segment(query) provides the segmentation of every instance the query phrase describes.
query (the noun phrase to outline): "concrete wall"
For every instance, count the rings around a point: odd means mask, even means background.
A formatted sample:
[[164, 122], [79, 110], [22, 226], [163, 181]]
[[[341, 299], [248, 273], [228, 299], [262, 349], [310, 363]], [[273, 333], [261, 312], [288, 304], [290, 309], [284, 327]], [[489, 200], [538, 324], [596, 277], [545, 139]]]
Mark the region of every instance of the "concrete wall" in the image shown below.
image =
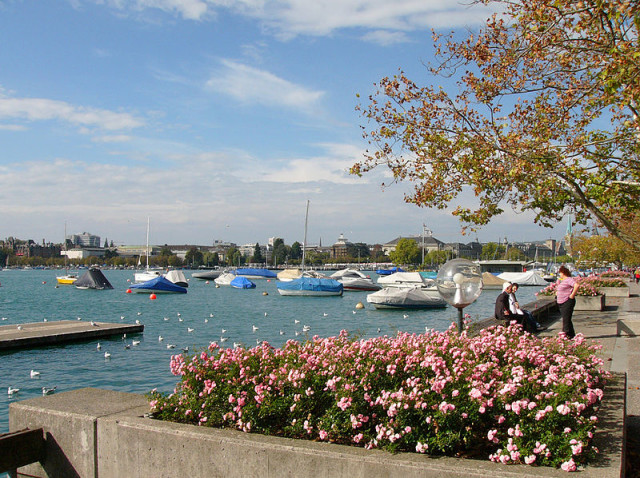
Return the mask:
[[[391, 454], [382, 451], [300, 440], [296, 440], [165, 422], [143, 418], [148, 407], [144, 396], [87, 388], [10, 404], [10, 430], [44, 426], [47, 438], [47, 457], [44, 463], [31, 465], [19, 471], [33, 476], [68, 477], [215, 477], [275, 477], [351, 478], [400, 477], [404, 478], [501, 476], [506, 477], [567, 477], [563, 471], [543, 467], [505, 466], [485, 461], [430, 457], [413, 453]], [[602, 453], [601, 458], [582, 472], [581, 477], [619, 477], [623, 468], [622, 459], [626, 381], [623, 375], [617, 375], [607, 389], [605, 402], [599, 414], [601, 421], [595, 440]]]

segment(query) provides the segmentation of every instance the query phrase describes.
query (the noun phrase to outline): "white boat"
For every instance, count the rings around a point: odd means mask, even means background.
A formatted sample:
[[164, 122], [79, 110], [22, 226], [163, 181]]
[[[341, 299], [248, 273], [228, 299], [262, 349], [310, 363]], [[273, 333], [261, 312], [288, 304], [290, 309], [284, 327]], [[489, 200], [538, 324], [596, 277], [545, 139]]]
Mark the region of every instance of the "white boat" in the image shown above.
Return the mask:
[[425, 290], [420, 287], [386, 287], [381, 290], [367, 295], [367, 302], [372, 304], [377, 309], [418, 309], [441, 308], [446, 307], [447, 303], [436, 290]]
[[343, 284], [344, 291], [377, 291], [381, 289], [381, 286], [373, 282], [373, 281], [370, 277], [359, 271], [347, 268], [333, 273], [330, 277]]
[[505, 272], [498, 275], [498, 277], [504, 280], [512, 283], [516, 283], [521, 286], [547, 286], [548, 282], [540, 275], [533, 271], [529, 271], [520, 273], [512, 272]]
[[289, 281], [303, 277], [316, 278], [327, 278], [324, 274], [314, 270], [304, 270], [296, 268], [291, 269], [287, 269], [280, 271], [277, 275], [277, 279], [284, 282]]
[[186, 288], [189, 286], [188, 282], [183, 272], [179, 270], [172, 270], [163, 275], [166, 279], [175, 284]]
[[218, 276], [214, 281], [216, 285], [231, 285], [231, 282], [237, 277], [234, 273], [228, 272], [224, 272]]
[[162, 276], [162, 270], [158, 269], [149, 269], [149, 233], [150, 221], [148, 217], [147, 227], [146, 242], [146, 266], [144, 271], [134, 272], [134, 281], [137, 283], [141, 283], [149, 281]]
[[435, 283], [433, 280], [424, 278], [419, 272], [397, 272], [386, 276], [380, 277], [377, 282], [383, 287], [410, 288], [418, 287], [427, 288], [435, 287]]

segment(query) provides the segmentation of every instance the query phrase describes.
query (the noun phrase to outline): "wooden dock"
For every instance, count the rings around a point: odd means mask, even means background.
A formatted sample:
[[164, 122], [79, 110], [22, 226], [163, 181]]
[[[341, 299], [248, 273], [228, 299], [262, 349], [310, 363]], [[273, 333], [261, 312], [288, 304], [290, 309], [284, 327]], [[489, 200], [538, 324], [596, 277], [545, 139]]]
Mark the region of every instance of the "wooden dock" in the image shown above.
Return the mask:
[[145, 325], [139, 324], [126, 324], [114, 323], [64, 320], [64, 321], [26, 323], [15, 325], [8, 325], [0, 326], [0, 351], [56, 345], [81, 341], [88, 341], [99, 338], [117, 335], [142, 333]]

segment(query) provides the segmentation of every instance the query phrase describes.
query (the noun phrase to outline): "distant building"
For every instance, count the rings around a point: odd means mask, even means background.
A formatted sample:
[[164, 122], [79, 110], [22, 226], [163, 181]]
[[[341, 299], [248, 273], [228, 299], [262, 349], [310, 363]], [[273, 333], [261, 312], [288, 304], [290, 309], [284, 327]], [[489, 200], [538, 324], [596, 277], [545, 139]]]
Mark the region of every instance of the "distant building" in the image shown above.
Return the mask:
[[103, 257], [107, 249], [101, 248], [90, 248], [86, 247], [84, 248], [75, 248], [66, 251], [62, 250], [59, 255], [66, 256], [70, 259], [83, 259], [87, 257], [93, 256], [98, 257]]
[[83, 234], [74, 234], [68, 237], [69, 239], [74, 246], [83, 247], [90, 247], [99, 248], [101, 247], [100, 240], [100, 236], [90, 234], [86, 232], [81, 233]]
[[443, 250], [445, 245], [443, 242], [430, 235], [425, 236], [400, 236], [382, 245], [382, 249], [385, 255], [389, 255], [389, 253], [394, 252], [400, 239], [409, 239], [415, 241], [420, 249], [424, 248], [424, 253], [427, 254], [432, 251]]
[[333, 259], [344, 259], [349, 257], [349, 248], [352, 244], [344, 236], [344, 234], [340, 234], [339, 238], [338, 238], [337, 242], [332, 245], [330, 251], [330, 257]]

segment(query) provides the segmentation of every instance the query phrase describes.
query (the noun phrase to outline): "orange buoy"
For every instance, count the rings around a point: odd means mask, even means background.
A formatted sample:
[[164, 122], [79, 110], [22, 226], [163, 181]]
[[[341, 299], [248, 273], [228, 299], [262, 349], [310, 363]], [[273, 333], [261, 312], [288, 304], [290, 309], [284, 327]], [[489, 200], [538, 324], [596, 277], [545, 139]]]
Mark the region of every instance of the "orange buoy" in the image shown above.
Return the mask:
[[126, 292], [128, 294], [132, 293], [131, 289], [127, 289]]
[[153, 293], [152, 293], [149, 298], [152, 300], [155, 300], [157, 298], [155, 294]]
[[46, 284], [46, 281], [43, 281], [42, 284]]
[[209, 281], [206, 281], [205, 284], [209, 284]]

